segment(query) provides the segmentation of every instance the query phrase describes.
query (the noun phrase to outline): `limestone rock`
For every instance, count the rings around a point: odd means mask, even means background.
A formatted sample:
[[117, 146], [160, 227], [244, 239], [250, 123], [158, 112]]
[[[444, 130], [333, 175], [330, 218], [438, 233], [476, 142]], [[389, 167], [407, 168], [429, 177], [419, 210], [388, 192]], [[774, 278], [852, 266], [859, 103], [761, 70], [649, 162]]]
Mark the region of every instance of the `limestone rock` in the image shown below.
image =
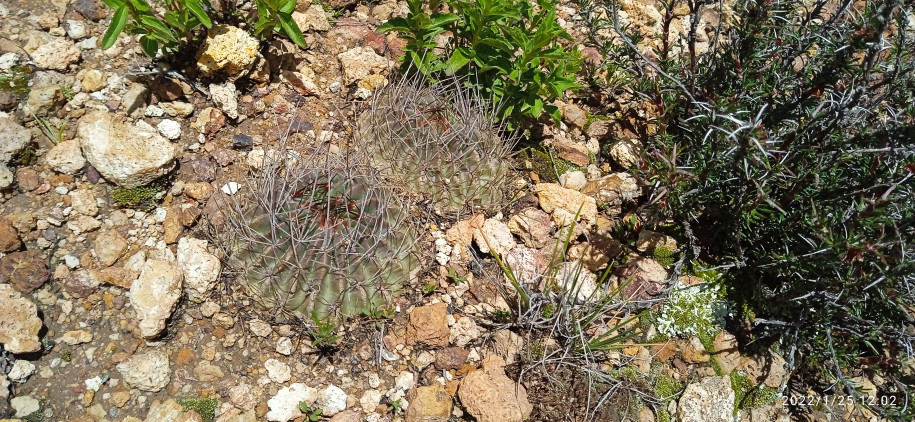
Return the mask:
[[328, 20], [327, 15], [323, 8], [317, 4], [312, 4], [304, 13], [300, 12], [293, 12], [292, 17], [302, 32], [311, 30], [320, 31], [326, 31], [331, 29], [331, 26]]
[[58, 338], [57, 341], [68, 345], [75, 345], [87, 343], [92, 341], [94, 335], [90, 332], [85, 330], [73, 330], [65, 333]]
[[120, 121], [116, 121], [106, 112], [95, 110], [88, 113], [80, 119], [78, 130], [82, 150], [86, 158], [100, 174], [108, 180], [121, 186], [130, 188], [142, 186], [169, 172], [175, 165], [176, 148], [170, 141], [159, 135], [153, 127], [132, 126]]
[[80, 59], [80, 49], [71, 41], [65, 38], [53, 36], [47, 33], [40, 31], [33, 31], [27, 34], [28, 40], [23, 48], [29, 55], [34, 63], [40, 68], [62, 71], [67, 70], [69, 65], [76, 62]]
[[30, 293], [37, 289], [50, 279], [51, 273], [46, 264], [41, 252], [34, 250], [29, 251], [15, 252], [0, 258], [0, 282], [9, 283], [17, 290], [24, 293]]
[[107, 86], [107, 80], [105, 72], [95, 69], [90, 69], [84, 73], [81, 83], [84, 92], [89, 93], [99, 91]]
[[642, 145], [637, 139], [624, 139], [615, 143], [610, 149], [609, 154], [614, 161], [621, 167], [627, 169], [631, 168], [638, 160], [641, 153]]
[[370, 47], [356, 47], [341, 53], [337, 57], [341, 64], [345, 83], [348, 85], [359, 81], [365, 79], [373, 74], [379, 74], [389, 69], [392, 65], [391, 61], [377, 54]]
[[462, 317], [453, 324], [450, 329], [450, 342], [459, 347], [463, 347], [479, 338], [483, 335], [484, 330], [477, 325], [470, 317]]
[[492, 346], [493, 351], [499, 356], [503, 358], [506, 364], [510, 365], [516, 361], [524, 345], [524, 339], [519, 335], [507, 329], [503, 329], [496, 332], [492, 337], [493, 341]]
[[464, 408], [479, 422], [521, 422], [531, 415], [533, 407], [528, 400], [525, 387], [517, 384], [504, 374], [504, 362], [501, 357], [490, 355], [483, 360], [483, 369], [469, 373], [460, 383], [458, 395]]
[[517, 281], [523, 284], [532, 285], [539, 291], [542, 283], [542, 278], [547, 272], [547, 268], [549, 264], [549, 258], [541, 251], [522, 246], [513, 249], [503, 257], [505, 263], [512, 271]]
[[726, 376], [721, 377], [706, 377], [697, 382], [688, 385], [679, 400], [677, 408], [677, 420], [683, 422], [733, 422], [735, 395], [732, 389], [730, 378]]
[[130, 291], [130, 301], [140, 321], [139, 326], [143, 338], [152, 338], [157, 336], [165, 327], [166, 320], [170, 317], [182, 292], [183, 275], [177, 267], [168, 261], [151, 259], [147, 260], [139, 277], [132, 285]]
[[611, 215], [617, 215], [621, 213], [621, 205], [638, 197], [640, 193], [640, 189], [635, 178], [627, 173], [614, 173], [593, 181], [589, 182], [581, 189], [581, 193], [587, 195], [592, 196], [595, 200], [608, 208]]
[[319, 392], [316, 404], [319, 408], [323, 409], [322, 415], [332, 416], [346, 409], [347, 405], [347, 394], [341, 389], [331, 384], [323, 390]]
[[122, 237], [116, 230], [111, 229], [101, 232], [94, 241], [94, 252], [100, 263], [104, 267], [108, 267], [112, 265], [127, 251], [128, 245], [127, 240]]
[[83, 156], [80, 146], [80, 142], [77, 138], [72, 140], [64, 141], [52, 147], [44, 157], [48, 165], [52, 167], [55, 171], [66, 174], [74, 174], [83, 169], [86, 165], [86, 160]]
[[434, 382], [429, 386], [420, 386], [413, 390], [408, 397], [410, 405], [405, 414], [405, 420], [408, 422], [448, 422], [451, 415], [452, 409], [452, 398], [445, 389], [443, 385]]
[[210, 84], [210, 90], [211, 98], [216, 106], [227, 116], [232, 119], [237, 119], [241, 116], [238, 111], [238, 106], [237, 89], [234, 83], [229, 81], [222, 84]]
[[277, 384], [285, 383], [291, 379], [291, 368], [286, 364], [276, 359], [271, 358], [266, 361], [264, 365], [270, 379]]
[[[574, 190], [564, 188], [557, 184], [549, 183], [537, 184], [534, 189], [538, 196], [541, 208], [545, 211], [553, 214], [554, 222], [563, 226], [571, 224], [572, 220], [576, 213], [579, 213], [579, 218], [592, 224], [597, 221], [597, 206], [594, 198]], [[557, 222], [557, 215], [561, 218]]]
[[229, 25], [215, 25], [209, 30], [198, 59], [197, 66], [205, 76], [211, 76], [218, 72], [225, 72], [233, 80], [241, 75], [256, 61], [260, 43], [246, 31]]
[[0, 117], [0, 164], [6, 164], [20, 151], [28, 145], [32, 137], [29, 130], [9, 119], [4, 117]]
[[177, 250], [177, 262], [184, 275], [185, 290], [190, 300], [203, 300], [213, 287], [219, 276], [221, 268], [221, 262], [217, 257], [207, 251], [208, 241], [187, 237], [179, 239]]
[[639, 235], [636, 245], [637, 249], [642, 252], [649, 252], [659, 247], [663, 247], [671, 251], [675, 251], [678, 246], [676, 240], [669, 236], [649, 230], [642, 230]]
[[518, 214], [514, 215], [509, 219], [508, 226], [511, 232], [519, 236], [526, 246], [533, 248], [541, 248], [546, 245], [552, 231], [549, 215], [541, 210], [536, 208], [528, 208]]
[[145, 391], [156, 392], [164, 388], [170, 381], [169, 358], [165, 351], [156, 349], [136, 354], [117, 365], [117, 369], [120, 373], [126, 383], [133, 388]]
[[471, 245], [474, 235], [484, 224], [485, 218], [483, 214], [478, 214], [470, 218], [462, 220], [457, 223], [446, 231], [446, 239], [449, 243], [456, 244], [467, 247]]
[[89, 189], [81, 188], [69, 192], [71, 199], [71, 205], [74, 211], [85, 216], [94, 217], [97, 215], [99, 210], [95, 195]]
[[15, 411], [14, 417], [19, 418], [24, 418], [33, 413], [39, 410], [41, 405], [38, 399], [28, 395], [18, 396], [10, 400], [10, 405]]
[[640, 257], [629, 261], [625, 266], [621, 267], [617, 274], [621, 282], [627, 282], [622, 291], [623, 298], [627, 300], [647, 300], [659, 294], [665, 287], [667, 283], [667, 273], [666, 269], [654, 260], [647, 258]]
[[588, 180], [584, 172], [580, 171], [573, 171], [567, 172], [559, 176], [559, 181], [562, 186], [566, 188], [575, 190], [579, 190], [586, 185]]
[[447, 306], [444, 302], [414, 308], [410, 315], [410, 320], [408, 324], [406, 337], [407, 343], [411, 345], [421, 343], [433, 348], [444, 347], [448, 345], [450, 332], [447, 321]]
[[501, 221], [494, 219], [486, 219], [479, 231], [474, 231], [474, 240], [482, 253], [490, 253], [490, 249], [500, 256], [504, 256], [512, 249], [516, 246], [514, 239], [508, 226]]
[[287, 387], [281, 389], [267, 402], [269, 410], [266, 416], [267, 420], [273, 422], [286, 422], [301, 417], [302, 413], [299, 409], [299, 402], [305, 402], [310, 406], [314, 404], [318, 397], [317, 390], [302, 383], [295, 383]]

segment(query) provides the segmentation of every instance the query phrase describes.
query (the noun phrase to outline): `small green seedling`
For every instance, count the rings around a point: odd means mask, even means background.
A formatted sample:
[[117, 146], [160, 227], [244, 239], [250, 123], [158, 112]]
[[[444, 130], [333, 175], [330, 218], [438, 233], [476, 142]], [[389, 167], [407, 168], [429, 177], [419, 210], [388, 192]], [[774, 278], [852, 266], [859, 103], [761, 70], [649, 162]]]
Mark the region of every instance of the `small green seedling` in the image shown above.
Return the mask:
[[318, 421], [321, 417], [322, 412], [323, 414], [323, 409], [317, 408], [312, 409], [305, 401], [301, 401], [298, 406], [300, 411], [306, 416], [307, 420], [313, 422]]
[[329, 318], [324, 320], [319, 319], [316, 313], [312, 313], [312, 318], [315, 324], [315, 330], [309, 330], [308, 333], [313, 339], [311, 345], [314, 347], [322, 348], [333, 347], [335, 342], [343, 337], [334, 334], [337, 327]]

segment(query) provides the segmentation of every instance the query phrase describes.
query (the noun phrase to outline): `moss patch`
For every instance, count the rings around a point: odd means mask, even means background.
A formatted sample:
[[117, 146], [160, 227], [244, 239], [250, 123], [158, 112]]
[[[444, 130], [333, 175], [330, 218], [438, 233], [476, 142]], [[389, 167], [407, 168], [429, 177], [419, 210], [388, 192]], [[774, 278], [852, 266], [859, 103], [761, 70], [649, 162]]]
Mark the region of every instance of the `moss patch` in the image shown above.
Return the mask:
[[753, 408], [776, 402], [778, 398], [778, 394], [776, 390], [767, 386], [753, 383], [745, 374], [739, 373], [743, 371], [735, 371], [730, 374], [732, 388], [735, 393], [735, 414], [737, 410]]
[[146, 211], [150, 210], [156, 206], [156, 199], [159, 193], [164, 192], [168, 186], [164, 179], [159, 179], [147, 185], [139, 187], [131, 188], [118, 187], [112, 190], [110, 195], [116, 206], [120, 208], [134, 208]]
[[187, 412], [193, 410], [201, 416], [203, 422], [213, 422], [215, 419], [215, 413], [219, 402], [214, 398], [184, 398], [177, 401], [183, 408], [183, 412]]
[[673, 379], [673, 378], [661, 374], [656, 376], [654, 383], [654, 392], [656, 397], [661, 400], [665, 405], [672, 400], [683, 390], [684, 386], [682, 382]]
[[542, 150], [533, 148], [529, 148], [521, 152], [522, 159], [530, 162], [533, 171], [539, 175], [544, 182], [557, 183], [557, 175], [561, 175], [571, 171], [584, 171], [585, 168], [554, 156], [552, 157], [546, 152]]
[[22, 98], [27, 97], [30, 90], [28, 83], [32, 74], [32, 70], [29, 66], [14, 66], [9, 73], [0, 73], [0, 91], [10, 92]]

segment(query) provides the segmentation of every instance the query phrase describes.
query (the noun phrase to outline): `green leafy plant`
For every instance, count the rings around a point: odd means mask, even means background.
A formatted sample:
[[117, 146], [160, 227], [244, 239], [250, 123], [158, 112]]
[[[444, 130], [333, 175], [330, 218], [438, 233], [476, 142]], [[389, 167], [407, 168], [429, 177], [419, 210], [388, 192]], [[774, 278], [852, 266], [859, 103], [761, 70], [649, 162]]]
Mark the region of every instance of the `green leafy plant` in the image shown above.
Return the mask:
[[390, 404], [395, 414], [401, 412], [403, 408], [402, 399], [398, 399], [390, 401]]
[[[139, 43], [144, 53], [151, 57], [157, 57], [158, 53], [172, 54], [198, 40], [201, 28], [212, 28], [215, 23], [231, 20], [215, 12], [209, 0], [165, 0], [161, 2], [165, 10], [162, 14], [157, 13], [146, 0], [102, 0], [114, 11], [111, 22], [102, 39], [101, 48], [106, 49], [114, 45], [120, 33], [125, 32], [134, 35], [140, 35]], [[301, 31], [291, 17], [296, 0], [256, 0], [258, 15], [257, 21], [254, 25], [254, 33], [263, 40], [275, 33], [287, 36], [299, 46], [305, 47], [305, 41]]]
[[254, 26], [254, 33], [262, 39], [274, 32], [286, 36], [296, 44], [303, 48], [307, 46], [303, 35], [300, 29], [291, 16], [296, 4], [296, 0], [257, 0], [256, 4], [258, 12], [258, 20]]
[[337, 327], [338, 326], [329, 319], [322, 319], [317, 316], [317, 313], [313, 313], [312, 318], [315, 328], [308, 330], [308, 334], [312, 337], [312, 341], [311, 345], [314, 347], [323, 348], [334, 347], [337, 341], [343, 337], [335, 334]]
[[204, 7], [211, 9], [208, 0], [165, 0], [164, 5], [166, 12], [162, 15], [157, 15], [146, 0], [102, 0], [115, 11], [110, 24], [103, 37], [101, 48], [106, 49], [113, 46], [119, 34], [125, 30], [130, 34], [141, 35], [139, 42], [142, 49], [149, 57], [156, 57], [160, 49], [167, 53], [175, 52], [193, 38], [197, 29], [202, 26], [208, 28], [212, 27], [213, 23]]
[[423, 288], [423, 295], [429, 295], [433, 293], [437, 288], [438, 287], [436, 283], [432, 282], [426, 284]]
[[323, 408], [316, 408], [312, 409], [305, 401], [301, 401], [298, 406], [300, 411], [305, 415], [307, 421], [315, 422], [321, 419], [321, 415], [323, 412]]
[[[581, 58], [577, 51], [563, 46], [559, 41], [572, 39], [558, 24], [555, 13], [556, 4], [555, 0], [539, 0], [536, 5], [526, 0], [462, 0], [442, 1], [408, 0], [409, 12], [408, 17], [391, 19], [378, 29], [383, 32], [396, 31], [406, 40], [403, 69], [406, 73], [415, 71], [434, 79], [447, 75], [457, 75], [466, 79], [468, 83], [498, 104], [498, 118], [507, 121], [511, 130], [523, 122], [539, 118], [544, 111], [558, 121], [560, 114], [558, 108], [550, 103], [563, 95], [564, 91], [578, 88], [575, 76], [581, 66]], [[436, 55], [436, 48], [440, 47], [435, 37], [448, 30], [452, 35], [443, 55]], [[455, 13], [435, 12], [445, 5]], [[427, 14], [425, 6], [433, 12]]]

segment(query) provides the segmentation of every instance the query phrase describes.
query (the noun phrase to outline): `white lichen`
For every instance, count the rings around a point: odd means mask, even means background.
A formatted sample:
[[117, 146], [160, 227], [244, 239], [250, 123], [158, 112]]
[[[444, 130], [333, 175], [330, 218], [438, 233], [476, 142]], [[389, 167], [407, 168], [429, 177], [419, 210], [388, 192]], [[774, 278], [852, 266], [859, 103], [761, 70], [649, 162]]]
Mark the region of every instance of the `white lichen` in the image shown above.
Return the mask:
[[659, 316], [657, 320], [657, 325], [659, 332], [669, 337], [681, 337], [686, 338], [699, 335], [706, 336], [713, 336], [720, 329], [729, 310], [728, 303], [723, 299], [716, 286], [705, 284], [693, 286], [686, 286], [678, 282], [667, 298]]

